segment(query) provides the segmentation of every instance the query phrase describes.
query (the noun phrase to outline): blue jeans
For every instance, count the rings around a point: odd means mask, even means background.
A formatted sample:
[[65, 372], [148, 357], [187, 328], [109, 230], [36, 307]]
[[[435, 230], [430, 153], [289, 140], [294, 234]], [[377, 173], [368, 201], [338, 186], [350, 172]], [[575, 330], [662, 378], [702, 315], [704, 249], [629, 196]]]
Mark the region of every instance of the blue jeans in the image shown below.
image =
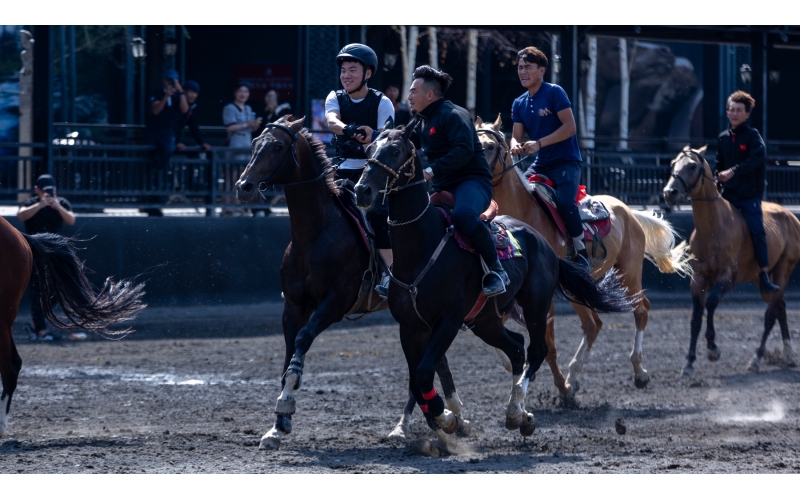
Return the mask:
[[749, 199], [729, 202], [741, 212], [747, 224], [752, 238], [755, 256], [760, 268], [767, 268], [769, 264], [766, 237], [763, 221], [763, 215], [760, 198], [753, 198]]
[[534, 173], [538, 173], [547, 177], [556, 185], [556, 207], [564, 222], [570, 237], [574, 238], [582, 235], [584, 231], [582, 225], [579, 211], [575, 203], [575, 199], [577, 195], [581, 176], [581, 168], [579, 162], [569, 162], [557, 166], [553, 168], [542, 168], [534, 169], [532, 166], [525, 174], [526, 179]]
[[452, 212], [453, 223], [457, 229], [469, 239], [473, 247], [484, 259], [487, 265], [492, 266], [497, 260], [497, 253], [490, 232], [484, 223], [480, 221], [479, 217], [490, 205], [492, 194], [492, 187], [490, 182], [483, 182], [475, 180], [468, 180], [463, 182], [451, 191], [455, 197], [455, 206]]

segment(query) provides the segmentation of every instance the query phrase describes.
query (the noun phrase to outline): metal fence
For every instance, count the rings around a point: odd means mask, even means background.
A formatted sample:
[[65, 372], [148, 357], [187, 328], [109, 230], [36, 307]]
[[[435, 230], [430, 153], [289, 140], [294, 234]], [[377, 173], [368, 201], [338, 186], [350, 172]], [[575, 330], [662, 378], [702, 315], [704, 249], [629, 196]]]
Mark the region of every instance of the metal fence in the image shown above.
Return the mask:
[[[52, 172], [56, 178], [59, 195], [67, 197], [77, 210], [90, 211], [119, 207], [134, 208], [161, 208], [174, 203], [193, 208], [205, 207], [208, 215], [214, 214], [217, 209], [241, 209], [236, 200], [234, 184], [250, 158], [250, 151], [213, 146], [211, 152], [204, 152], [197, 147], [189, 148], [183, 153], [173, 155], [166, 171], [153, 172], [151, 156], [153, 148], [148, 146], [115, 144], [95, 144], [93, 140], [62, 138], [50, 146], [52, 157]], [[654, 152], [583, 149], [583, 181], [590, 193], [612, 195], [630, 205], [659, 205], [663, 203], [661, 193], [670, 175], [670, 163], [678, 151]], [[20, 189], [19, 177], [27, 172], [47, 171], [42, 151], [47, 148], [43, 144], [0, 143], [0, 204], [15, 204], [21, 195], [30, 195], [30, 190]], [[766, 199], [783, 204], [800, 204], [800, 143], [769, 143]], [[281, 191], [266, 192], [268, 201], [248, 208], [265, 209], [281, 200]], [[706, 155], [712, 165], [715, 152], [710, 147]], [[120, 129], [120, 134], [129, 134], [132, 130]]]

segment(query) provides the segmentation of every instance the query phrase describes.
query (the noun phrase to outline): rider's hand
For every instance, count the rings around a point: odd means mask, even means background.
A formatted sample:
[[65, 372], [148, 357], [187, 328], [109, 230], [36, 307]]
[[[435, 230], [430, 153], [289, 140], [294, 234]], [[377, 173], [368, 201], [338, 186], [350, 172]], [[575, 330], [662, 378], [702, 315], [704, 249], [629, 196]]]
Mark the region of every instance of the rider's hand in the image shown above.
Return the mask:
[[514, 156], [517, 156], [521, 155], [524, 151], [524, 144], [520, 144], [518, 143], [511, 149], [510, 153]]
[[735, 174], [735, 171], [731, 169], [727, 169], [719, 173], [718, 177], [718, 181], [724, 183], [731, 179]]
[[348, 139], [353, 139], [355, 134], [356, 135], [358, 130], [358, 126], [354, 123], [352, 123], [342, 128], [342, 132], [344, 136]]
[[185, 144], [181, 143], [177, 143], [176, 145], [176, 149], [178, 152], [182, 152], [184, 151], [186, 147]]
[[205, 151], [210, 151], [211, 147], [208, 143], [204, 143], [203, 142], [202, 147]]
[[363, 144], [368, 144], [372, 142], [373, 129], [368, 126], [361, 126], [357, 128], [356, 132], [353, 137], [358, 141]]
[[529, 141], [524, 144], [524, 150], [529, 154], [533, 154], [537, 152], [541, 149], [541, 146], [539, 141]]

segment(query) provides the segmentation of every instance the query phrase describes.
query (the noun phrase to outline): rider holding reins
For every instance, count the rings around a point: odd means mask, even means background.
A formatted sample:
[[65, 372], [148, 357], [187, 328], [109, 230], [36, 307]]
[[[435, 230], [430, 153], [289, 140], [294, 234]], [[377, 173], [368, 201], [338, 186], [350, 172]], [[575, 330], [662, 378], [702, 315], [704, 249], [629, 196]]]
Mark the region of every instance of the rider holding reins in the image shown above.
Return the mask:
[[[336, 135], [336, 146], [337, 156], [341, 159], [337, 171], [337, 178], [344, 179], [357, 183], [361, 176], [366, 163], [365, 145], [370, 144], [382, 130], [387, 120], [394, 121], [394, 106], [390, 99], [382, 93], [367, 86], [368, 81], [378, 68], [378, 58], [374, 51], [366, 45], [355, 43], [343, 47], [335, 59], [340, 69], [340, 79], [343, 89], [330, 92], [326, 99], [325, 108], [328, 129]], [[366, 217], [375, 235], [375, 244], [387, 268], [392, 264], [391, 242], [389, 238], [388, 215], [388, 202], [379, 201]], [[376, 290], [385, 298], [388, 286], [389, 275], [385, 273]]]
[[769, 267], [768, 251], [761, 204], [765, 183], [765, 143], [757, 130], [748, 126], [746, 122], [755, 103], [754, 98], [744, 91], [736, 91], [727, 99], [726, 108], [730, 127], [719, 135], [715, 166], [718, 176], [718, 181], [723, 184], [722, 196], [741, 212], [748, 226], [752, 238], [755, 256], [761, 270], [759, 274], [761, 294], [767, 294], [779, 291], [780, 287], [771, 282], [768, 275]]
[[[513, 155], [538, 153], [536, 160], [524, 175], [527, 180], [532, 174], [543, 174], [556, 185], [556, 205], [572, 240], [577, 262], [588, 270], [591, 266], [584, 242], [584, 234], [579, 211], [575, 203], [581, 176], [581, 157], [576, 135], [576, 126], [570, 102], [565, 91], [560, 86], [542, 81], [549, 62], [544, 53], [536, 47], [527, 47], [519, 51], [517, 58], [518, 75], [522, 86], [528, 90], [515, 100], [512, 106], [513, 131], [510, 146]], [[530, 140], [524, 141], [525, 132]]]
[[488, 297], [503, 293], [510, 281], [497, 256], [496, 249], [489, 230], [479, 218], [480, 214], [489, 207], [492, 196], [492, 174], [469, 112], [465, 109], [443, 99], [444, 94], [452, 82], [450, 75], [429, 66], [420, 66], [414, 72], [408, 100], [418, 122], [415, 134], [430, 162], [424, 173], [426, 181], [432, 179], [433, 191], [450, 191], [455, 197], [455, 204], [452, 214], [453, 225], [468, 238], [491, 272], [484, 277], [483, 292]]

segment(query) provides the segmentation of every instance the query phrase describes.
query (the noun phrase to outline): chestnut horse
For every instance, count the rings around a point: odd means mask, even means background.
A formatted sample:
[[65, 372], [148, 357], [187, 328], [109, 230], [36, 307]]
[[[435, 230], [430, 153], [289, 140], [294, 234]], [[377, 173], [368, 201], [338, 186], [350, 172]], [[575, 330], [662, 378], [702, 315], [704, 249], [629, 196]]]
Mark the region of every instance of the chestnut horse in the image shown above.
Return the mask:
[[[693, 374], [697, 340], [702, 326], [703, 308], [707, 310], [707, 353], [709, 361], [717, 361], [722, 353], [715, 343], [714, 312], [722, 297], [737, 284], [750, 281], [758, 284], [759, 267], [755, 258], [752, 240], [744, 217], [718, 191], [712, 171], [704, 157], [706, 147], [695, 150], [686, 146], [672, 162], [672, 175], [663, 192], [667, 204], [673, 205], [690, 196], [695, 227], [690, 239], [692, 278], [690, 287], [693, 304], [690, 346], [686, 364], [682, 372], [686, 376]], [[794, 267], [800, 258], [800, 221], [790, 212], [778, 204], [762, 201], [763, 219], [769, 253], [769, 269], [771, 281], [780, 287], [779, 292], [761, 296], [768, 305], [765, 315], [764, 328], [760, 345], [748, 365], [749, 370], [758, 372], [768, 336], [777, 319], [780, 326], [783, 342], [783, 361], [785, 366], [795, 366], [787, 320], [784, 292]]]
[[[594, 264], [593, 273], [595, 277], [604, 275], [613, 268], [617, 270], [622, 283], [628, 290], [628, 296], [636, 303], [633, 312], [636, 327], [630, 359], [634, 370], [634, 382], [637, 388], [644, 388], [649, 381], [648, 371], [643, 367], [642, 343], [651, 302], [644, 295], [641, 282], [644, 257], [652, 261], [662, 273], [689, 273], [689, 268], [681, 246], [675, 247], [675, 232], [668, 222], [648, 212], [632, 210], [618, 199], [605, 195], [593, 195], [594, 199], [603, 203], [611, 215], [611, 231], [603, 239], [605, 246], [605, 258]], [[499, 206], [499, 213], [513, 217], [525, 222], [542, 234], [560, 257], [565, 257], [567, 250], [566, 242], [553, 220], [530, 194], [518, 169], [514, 166], [505, 137], [501, 131], [502, 122], [499, 115], [494, 124], [484, 123], [478, 116], [475, 125], [493, 173], [494, 198]], [[547, 361], [553, 374], [555, 384], [563, 398], [571, 399], [579, 388], [579, 376], [602, 326], [602, 322], [597, 312], [574, 302], [573, 307], [579, 316], [583, 331], [583, 339], [569, 366], [569, 373], [565, 379], [558, 366], [554, 338], [553, 309], [551, 305], [546, 338], [548, 347]], [[592, 242], [586, 241], [587, 251], [592, 254]], [[598, 248], [597, 255], [603, 255], [604, 251]]]
[[[84, 266], [75, 253], [74, 240], [54, 234], [46, 233], [31, 236], [19, 232], [0, 216], [0, 375], [2, 379], [2, 393], [0, 397], [0, 438], [6, 433], [7, 419], [22, 363], [12, 336], [12, 326], [34, 266], [37, 272], [38, 282], [42, 291], [41, 300], [44, 314], [54, 326], [67, 329], [78, 328], [99, 333], [117, 335], [128, 333], [129, 329], [110, 332], [109, 327], [118, 322], [131, 319], [146, 306], [141, 302], [144, 284], [134, 285], [127, 281], [115, 283], [108, 279], [100, 292], [96, 294], [86, 276]], [[54, 312], [55, 303], [60, 303], [66, 318], [62, 320]]]

